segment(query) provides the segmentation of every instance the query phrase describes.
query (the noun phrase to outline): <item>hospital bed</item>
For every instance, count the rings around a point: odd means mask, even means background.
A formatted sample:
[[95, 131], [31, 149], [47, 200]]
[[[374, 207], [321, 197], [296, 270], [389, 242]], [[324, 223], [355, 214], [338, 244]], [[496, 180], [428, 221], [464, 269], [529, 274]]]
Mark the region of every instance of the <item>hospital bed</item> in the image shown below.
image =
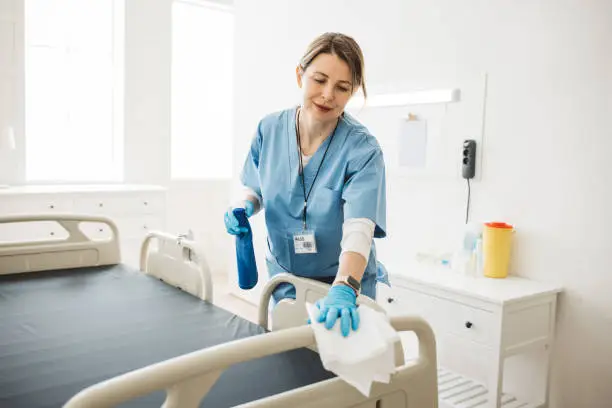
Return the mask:
[[[57, 222], [68, 232], [68, 239], [0, 243], [0, 407], [17, 407], [166, 407], [342, 407], [369, 408], [409, 407], [437, 407], [437, 376], [435, 339], [430, 326], [417, 316], [392, 317], [390, 322], [397, 331], [414, 331], [419, 341], [418, 357], [405, 361], [400, 342], [396, 348], [396, 370], [389, 384], [374, 383], [369, 398], [324, 369], [317, 353], [313, 330], [307, 323], [306, 302], [313, 302], [325, 295], [328, 285], [287, 274], [274, 277], [263, 290], [259, 308], [259, 324], [248, 321], [213, 304], [212, 280], [205, 260], [193, 241], [185, 237], [150, 231], [141, 247], [140, 269], [122, 265], [118, 241], [119, 233], [113, 221], [97, 215], [41, 215], [0, 217], [0, 223]], [[279, 283], [292, 283], [296, 288], [296, 299], [282, 301], [269, 312], [268, 307], [272, 291]], [[113, 233], [111, 239], [90, 239], [79, 226], [85, 223], [106, 224]], [[360, 297], [359, 304], [380, 308], [368, 298]]]

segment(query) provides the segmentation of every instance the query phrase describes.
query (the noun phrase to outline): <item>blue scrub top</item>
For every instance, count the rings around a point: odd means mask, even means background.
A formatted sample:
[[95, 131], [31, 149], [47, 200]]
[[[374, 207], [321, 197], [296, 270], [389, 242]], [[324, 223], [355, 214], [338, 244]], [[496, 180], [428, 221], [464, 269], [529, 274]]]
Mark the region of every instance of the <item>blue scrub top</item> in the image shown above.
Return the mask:
[[[320, 170], [307, 202], [307, 229], [315, 231], [317, 254], [295, 254], [293, 234], [303, 231], [303, 212], [304, 198], [296, 133], [296, 107], [267, 115], [259, 123], [241, 173], [241, 182], [256, 192], [262, 197], [267, 229], [268, 250], [266, 256], [271, 275], [282, 272], [288, 272], [298, 276], [313, 278], [334, 278], [338, 270], [344, 220], [351, 218], [368, 218], [376, 224], [374, 238], [386, 237], [386, 193], [385, 168], [382, 150], [375, 137], [371, 135], [367, 128], [347, 113], [340, 118], [333, 137], [329, 137], [322, 143], [304, 168], [304, 177], [307, 194], [321, 164]], [[375, 245], [373, 241], [362, 283], [376, 280], [377, 266]]]

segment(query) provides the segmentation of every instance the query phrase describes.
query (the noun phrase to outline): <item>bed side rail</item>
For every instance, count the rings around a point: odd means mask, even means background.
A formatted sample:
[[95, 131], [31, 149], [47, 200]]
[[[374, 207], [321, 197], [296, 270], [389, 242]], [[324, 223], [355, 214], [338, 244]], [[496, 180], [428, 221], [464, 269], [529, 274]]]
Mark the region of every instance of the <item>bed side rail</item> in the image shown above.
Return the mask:
[[[161, 390], [166, 390], [166, 398], [163, 408], [182, 408], [199, 407], [202, 399], [212, 387], [224, 370], [236, 364], [258, 358], [299, 348], [308, 347], [316, 342], [311, 326], [306, 325], [229, 342], [174, 358], [127, 373], [87, 388], [77, 394], [64, 405], [65, 408], [81, 408], [112, 407], [127, 401]], [[376, 398], [397, 389], [416, 387], [416, 391], [427, 385], [428, 398], [437, 399], [436, 347], [432, 329], [422, 318], [414, 316], [393, 317], [390, 322], [397, 331], [414, 331], [419, 339], [419, 357], [400, 367], [392, 377], [391, 384], [375, 384], [370, 398]], [[338, 390], [343, 402], [342, 406], [349, 407], [364, 401], [363, 395], [339, 378], [335, 378], [247, 404], [253, 407], [279, 407], [308, 405], [313, 406], [332, 406], [326, 404], [322, 405], [317, 399], [328, 395], [329, 387]], [[436, 406], [427, 404], [414, 406], [427, 407]]]
[[213, 287], [211, 271], [201, 250], [198, 249], [196, 242], [186, 235], [175, 235], [158, 231], [151, 231], [146, 236], [141, 246], [140, 261], [140, 270], [161, 280], [166, 283], [181, 289], [208, 302], [213, 302]]
[[[22, 223], [25, 230], [27, 224], [46, 222], [57, 223], [67, 232], [67, 238], [17, 241], [13, 242], [0, 242], [0, 274], [25, 273], [56, 269], [67, 269], [92, 266], [117, 264], [121, 262], [121, 256], [119, 242], [119, 232], [114, 222], [107, 217], [90, 215], [64, 214], [35, 214], [31, 215], [13, 215], [0, 217], [0, 224], [15, 224], [15, 228], [22, 228], [17, 225]], [[104, 224], [109, 228], [111, 233], [108, 239], [92, 240], [79, 228], [82, 223], [97, 223]]]
[[418, 339], [419, 355], [418, 359], [408, 361], [396, 368], [389, 384], [374, 382], [367, 398], [343, 381], [339, 379], [333, 379], [309, 385], [240, 405], [240, 408], [363, 408], [385, 407], [402, 408], [437, 408], [439, 403], [438, 398], [438, 376], [435, 338], [434, 333], [428, 323], [420, 317], [416, 316], [391, 317], [391, 324], [398, 332], [411, 331], [415, 333]]
[[[306, 323], [308, 318], [306, 303], [315, 304], [317, 300], [324, 297], [328, 292], [330, 285], [314, 280], [296, 276], [288, 273], [280, 273], [269, 280], [261, 293], [258, 312], [258, 324], [266, 329], [274, 331], [300, 326]], [[273, 292], [280, 283], [288, 283], [293, 285], [296, 289], [296, 299], [282, 299], [271, 311], [269, 310], [271, 297]], [[366, 305], [375, 310], [386, 314], [386, 311], [376, 302], [367, 296], [361, 295], [357, 297], [357, 305]], [[395, 348], [395, 360], [396, 366], [404, 365], [405, 355], [401, 342], [398, 341]], [[311, 349], [316, 351], [316, 345], [312, 345]]]

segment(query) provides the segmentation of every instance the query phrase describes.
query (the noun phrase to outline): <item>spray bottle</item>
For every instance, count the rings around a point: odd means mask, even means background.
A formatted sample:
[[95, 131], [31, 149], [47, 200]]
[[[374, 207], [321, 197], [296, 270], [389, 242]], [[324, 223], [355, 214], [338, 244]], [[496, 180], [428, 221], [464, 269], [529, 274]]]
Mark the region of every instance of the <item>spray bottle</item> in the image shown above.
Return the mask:
[[258, 279], [258, 274], [252, 237], [252, 230], [244, 208], [235, 208], [233, 212], [239, 223], [239, 227], [245, 227], [247, 231], [236, 236], [236, 252], [238, 272], [238, 283], [240, 288], [244, 290], [249, 290], [256, 286]]

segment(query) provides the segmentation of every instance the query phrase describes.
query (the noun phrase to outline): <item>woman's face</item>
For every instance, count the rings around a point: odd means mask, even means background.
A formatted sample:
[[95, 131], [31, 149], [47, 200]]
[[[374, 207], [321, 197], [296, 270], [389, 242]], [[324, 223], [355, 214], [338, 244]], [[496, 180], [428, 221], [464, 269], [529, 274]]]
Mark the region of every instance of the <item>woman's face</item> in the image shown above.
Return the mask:
[[297, 70], [297, 79], [299, 87], [302, 89], [303, 97], [302, 109], [304, 113], [308, 114], [311, 118], [323, 122], [335, 120], [340, 116], [353, 93], [353, 88], [351, 80], [352, 76], [348, 64], [333, 54], [319, 54], [310, 64], [301, 75], [299, 66]]

